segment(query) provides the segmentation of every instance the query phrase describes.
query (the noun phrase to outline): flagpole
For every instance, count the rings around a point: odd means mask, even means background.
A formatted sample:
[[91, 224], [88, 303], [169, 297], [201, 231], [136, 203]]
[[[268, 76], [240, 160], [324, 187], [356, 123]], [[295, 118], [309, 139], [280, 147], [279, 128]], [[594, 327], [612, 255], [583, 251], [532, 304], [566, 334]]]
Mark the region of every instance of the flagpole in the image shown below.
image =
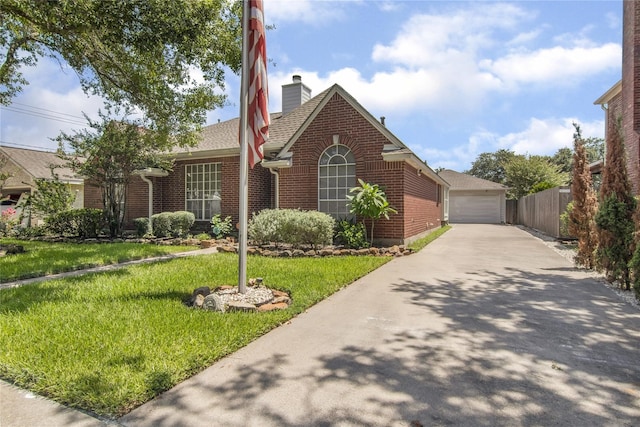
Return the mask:
[[240, 147], [240, 154], [239, 199], [239, 242], [238, 253], [239, 257], [238, 278], [238, 291], [243, 294], [247, 291], [246, 287], [247, 281], [247, 242], [248, 238], [247, 234], [248, 214], [248, 158], [247, 129], [249, 70], [250, 64], [249, 60], [248, 43], [249, 19], [250, 13], [248, 0], [243, 0], [242, 21], [242, 55], [241, 78], [240, 121], [239, 131]]

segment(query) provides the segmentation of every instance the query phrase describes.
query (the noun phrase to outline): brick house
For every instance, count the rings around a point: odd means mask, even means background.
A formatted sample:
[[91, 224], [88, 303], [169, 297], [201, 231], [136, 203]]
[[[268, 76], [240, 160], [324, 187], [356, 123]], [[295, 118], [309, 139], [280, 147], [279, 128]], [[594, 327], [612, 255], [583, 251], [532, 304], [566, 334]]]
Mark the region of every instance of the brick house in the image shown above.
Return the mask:
[[[283, 112], [271, 114], [270, 138], [264, 146], [265, 159], [249, 171], [249, 214], [268, 208], [296, 208], [326, 212], [337, 218], [349, 216], [346, 196], [349, 189], [357, 185], [357, 178], [380, 185], [385, 191], [389, 202], [399, 213], [376, 223], [376, 235], [380, 243], [405, 243], [420, 237], [447, 221], [448, 184], [385, 127], [384, 122], [376, 119], [339, 85], [334, 85], [314, 97], [299, 76], [294, 76], [293, 82], [282, 87]], [[148, 201], [152, 192], [153, 213], [182, 210], [194, 212], [200, 228], [208, 229], [210, 218], [217, 213], [238, 220], [239, 167], [238, 118], [204, 127], [200, 144], [187, 151], [176, 149], [174, 169], [166, 176], [142, 176], [133, 180], [127, 203], [127, 219], [149, 216]]]
[[[52, 180], [55, 174], [60, 181], [68, 185], [75, 198], [73, 208], [84, 207], [84, 198], [87, 192], [82, 177], [77, 176], [72, 170], [64, 166], [64, 162], [52, 152], [5, 146], [0, 146], [0, 158], [4, 159], [0, 172], [8, 174], [8, 179], [2, 184], [0, 194], [0, 211], [10, 207], [14, 207], [35, 189], [37, 179]], [[36, 218], [33, 223], [37, 223]]]
[[608, 144], [613, 127], [621, 118], [623, 134], [627, 157], [627, 171], [634, 193], [640, 195], [640, 2], [632, 0], [623, 0], [623, 40], [622, 79], [593, 103], [601, 106], [605, 112], [605, 137]]

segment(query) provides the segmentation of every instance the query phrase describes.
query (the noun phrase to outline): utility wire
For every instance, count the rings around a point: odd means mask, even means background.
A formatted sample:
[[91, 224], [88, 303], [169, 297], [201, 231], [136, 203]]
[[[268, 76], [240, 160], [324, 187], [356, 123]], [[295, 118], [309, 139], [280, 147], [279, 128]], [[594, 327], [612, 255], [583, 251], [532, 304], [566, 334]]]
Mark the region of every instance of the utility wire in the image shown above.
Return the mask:
[[[78, 120], [73, 120], [62, 117], [57, 116], [47, 113], [43, 113], [36, 111], [30, 111], [30, 110], [18, 107], [8, 106], [10, 107], [2, 107], [2, 109], [18, 113], [27, 115], [65, 123], [79, 125], [87, 125], [87, 122], [81, 122]], [[55, 113], [58, 114], [65, 114], [63, 113]], [[70, 115], [68, 116], [75, 117]]]

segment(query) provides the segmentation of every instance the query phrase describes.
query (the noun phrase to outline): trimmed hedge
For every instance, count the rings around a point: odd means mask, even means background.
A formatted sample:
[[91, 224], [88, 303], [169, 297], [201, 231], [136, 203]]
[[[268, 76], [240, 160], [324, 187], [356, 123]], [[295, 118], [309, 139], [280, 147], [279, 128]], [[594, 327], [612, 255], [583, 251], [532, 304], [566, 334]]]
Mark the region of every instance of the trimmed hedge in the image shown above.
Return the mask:
[[93, 238], [98, 236], [101, 232], [105, 225], [103, 213], [102, 209], [81, 208], [83, 209], [75, 209], [59, 212], [50, 216], [45, 219], [46, 228], [50, 233], [60, 235], [67, 235], [76, 236], [82, 238]]
[[136, 234], [138, 237], [142, 237], [149, 233], [150, 229], [150, 225], [149, 218], [145, 217], [134, 218], [133, 222], [136, 230]]
[[295, 209], [266, 209], [251, 218], [248, 227], [248, 238], [259, 244], [290, 244], [294, 246], [309, 245], [315, 247], [332, 244], [335, 221], [330, 215], [316, 211], [303, 211]]
[[152, 223], [153, 235], [157, 237], [185, 237], [189, 232], [195, 221], [195, 215], [192, 213], [184, 211], [179, 211], [175, 212], [164, 212], [152, 215]]

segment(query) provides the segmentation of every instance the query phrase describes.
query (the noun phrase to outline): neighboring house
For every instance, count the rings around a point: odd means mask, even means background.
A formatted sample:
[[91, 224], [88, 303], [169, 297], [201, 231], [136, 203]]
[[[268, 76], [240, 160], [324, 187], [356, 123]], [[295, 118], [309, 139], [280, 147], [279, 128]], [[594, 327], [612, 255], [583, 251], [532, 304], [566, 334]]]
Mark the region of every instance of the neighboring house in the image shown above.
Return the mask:
[[[283, 112], [272, 114], [268, 140], [264, 146], [265, 159], [249, 171], [249, 213], [255, 213], [266, 208], [295, 208], [326, 212], [337, 218], [349, 218], [348, 199], [349, 189], [358, 185], [357, 178], [380, 185], [385, 191], [390, 204], [399, 212], [388, 220], [377, 221], [375, 236], [379, 243], [406, 243], [422, 236], [449, 220], [445, 201], [449, 184], [430, 168], [339, 85], [334, 85], [314, 97], [299, 76], [293, 76], [293, 82], [282, 87]], [[127, 208], [127, 219], [149, 215], [147, 205], [149, 187], [153, 186], [153, 213], [182, 210], [193, 212], [200, 227], [206, 230], [212, 216], [217, 213], [238, 220], [239, 167], [238, 118], [205, 127], [199, 144], [189, 150], [176, 150], [174, 169], [165, 177], [147, 177], [149, 186], [138, 179], [131, 185]]]
[[76, 196], [74, 207], [80, 208], [84, 206], [84, 180], [76, 175], [71, 169], [61, 166], [64, 162], [54, 153], [50, 152], [4, 146], [0, 146], [0, 153], [7, 157], [7, 161], [1, 170], [11, 175], [5, 182], [1, 192], [2, 199], [7, 199], [2, 202], [3, 208], [14, 206], [34, 189], [37, 179], [53, 179], [53, 174], [56, 174], [59, 180], [70, 185], [71, 190]]
[[623, 0], [623, 40], [622, 79], [593, 103], [601, 106], [605, 112], [605, 137], [608, 145], [610, 140], [613, 126], [617, 124], [620, 118], [622, 122], [622, 128], [627, 157], [627, 171], [634, 193], [640, 195], [640, 1], [630, 0]]
[[501, 184], [451, 170], [442, 170], [438, 174], [450, 184], [449, 195], [449, 222], [454, 223], [485, 223], [496, 224], [505, 222], [506, 198], [507, 187]]

